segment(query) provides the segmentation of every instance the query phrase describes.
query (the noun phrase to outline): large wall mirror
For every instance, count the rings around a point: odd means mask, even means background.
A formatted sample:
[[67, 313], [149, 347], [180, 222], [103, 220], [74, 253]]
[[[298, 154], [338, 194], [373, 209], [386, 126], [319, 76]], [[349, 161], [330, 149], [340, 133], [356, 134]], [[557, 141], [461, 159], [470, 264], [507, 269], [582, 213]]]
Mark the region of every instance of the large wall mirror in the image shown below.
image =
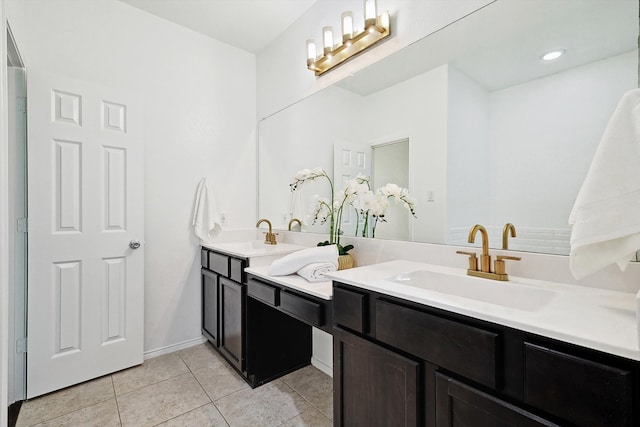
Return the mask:
[[[290, 214], [306, 221], [303, 230], [323, 232], [323, 226], [310, 224], [313, 195], [328, 195], [328, 187], [323, 181], [306, 185], [293, 198], [288, 186], [298, 169], [321, 167], [333, 175], [337, 150], [343, 146], [361, 146], [384, 158], [391, 155], [381, 148], [406, 143], [406, 152], [397, 160], [381, 162], [393, 168], [378, 166], [378, 180], [394, 175], [406, 180], [409, 190], [418, 203], [416, 220], [402, 209], [389, 213], [387, 230], [381, 229], [381, 237], [423, 242], [465, 245], [470, 226], [479, 222], [489, 229], [491, 246], [500, 247], [503, 225], [508, 222], [515, 224], [519, 236], [510, 242], [510, 249], [568, 255], [570, 231], [567, 219], [603, 131], [623, 93], [638, 86], [638, 0], [554, 0], [520, 1], [498, 0], [348, 78], [282, 110], [259, 123], [259, 178], [258, 214], [285, 228]], [[564, 50], [564, 55], [552, 61], [541, 61], [542, 54], [555, 49]], [[376, 181], [376, 167], [372, 167], [372, 179]]]

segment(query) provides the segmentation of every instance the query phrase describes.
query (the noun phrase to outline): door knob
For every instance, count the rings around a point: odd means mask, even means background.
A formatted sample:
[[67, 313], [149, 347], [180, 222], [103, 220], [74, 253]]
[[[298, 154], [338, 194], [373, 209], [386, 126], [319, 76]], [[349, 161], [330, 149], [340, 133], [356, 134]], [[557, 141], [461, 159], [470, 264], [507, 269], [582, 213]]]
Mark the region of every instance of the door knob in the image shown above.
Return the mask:
[[141, 242], [137, 240], [131, 240], [129, 243], [129, 247], [132, 249], [137, 249], [141, 246]]

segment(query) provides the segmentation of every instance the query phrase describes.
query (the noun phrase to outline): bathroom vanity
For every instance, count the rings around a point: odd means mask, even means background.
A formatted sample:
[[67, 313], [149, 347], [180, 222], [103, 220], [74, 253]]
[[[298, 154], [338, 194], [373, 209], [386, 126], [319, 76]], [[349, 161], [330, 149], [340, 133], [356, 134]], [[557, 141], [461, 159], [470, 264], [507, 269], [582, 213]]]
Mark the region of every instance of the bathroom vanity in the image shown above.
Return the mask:
[[[630, 294], [543, 283], [539, 286], [513, 285], [516, 293], [491, 302], [464, 297], [452, 286], [449, 295], [436, 284], [425, 284], [428, 277], [446, 279], [446, 271], [420, 274], [401, 274], [408, 272], [421, 272], [425, 264], [397, 261], [334, 274], [334, 426], [376, 426], [391, 425], [414, 426], [574, 426], [607, 427], [637, 426], [640, 422], [640, 353], [634, 346], [635, 315]], [[469, 285], [487, 286], [482, 293], [492, 293], [493, 282], [469, 277]], [[597, 316], [598, 322], [584, 316]]]
[[[293, 245], [280, 244], [275, 246], [267, 246], [257, 242], [221, 243], [201, 248], [202, 324], [202, 333], [239, 374], [253, 387], [263, 384], [309, 364], [312, 356], [312, 326], [329, 331], [332, 325], [331, 304], [331, 283], [309, 288], [308, 292], [304, 292], [304, 279], [297, 277], [284, 279], [279, 282], [267, 279], [268, 266], [273, 259], [301, 248]], [[245, 269], [254, 264], [263, 265], [263, 269], [256, 267], [256, 274], [246, 274]]]
[[640, 351], [637, 347], [636, 299], [629, 293], [514, 277], [508, 283], [467, 276], [464, 269], [407, 261], [384, 262], [329, 274], [333, 282], [310, 283], [297, 275], [270, 277], [269, 265], [277, 256], [249, 257], [248, 246], [242, 252], [223, 246], [202, 247], [203, 333], [253, 388], [310, 363], [312, 352], [311, 327], [333, 334], [334, 425], [339, 426], [513, 426], [551, 426], [628, 427], [640, 425]]

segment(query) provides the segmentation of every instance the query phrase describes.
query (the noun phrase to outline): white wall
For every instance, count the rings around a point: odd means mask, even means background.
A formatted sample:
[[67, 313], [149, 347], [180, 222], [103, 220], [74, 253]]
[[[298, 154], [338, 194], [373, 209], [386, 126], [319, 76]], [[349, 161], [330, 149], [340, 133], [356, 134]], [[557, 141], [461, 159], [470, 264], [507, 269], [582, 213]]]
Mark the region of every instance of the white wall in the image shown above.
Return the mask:
[[[418, 200], [417, 213], [418, 219], [412, 220], [412, 233], [411, 240], [445, 243], [446, 212], [447, 138], [447, 97], [448, 65], [443, 65], [411, 79], [366, 97], [363, 103], [364, 107], [362, 129], [367, 136], [367, 142], [372, 144], [394, 141], [405, 138], [409, 138], [409, 189], [412, 196]], [[435, 202], [427, 203], [427, 190], [434, 192]]]
[[[622, 95], [637, 86], [637, 52], [634, 51], [491, 93], [490, 97], [491, 119], [491, 201], [492, 223], [501, 225], [508, 221], [518, 224], [540, 224], [568, 228], [568, 216], [595, 152], [596, 147], [608, 121]], [[509, 211], [510, 217], [506, 218], [500, 214]], [[555, 209], [547, 209], [550, 204]]]
[[[285, 228], [289, 220], [282, 221], [282, 215], [290, 213], [292, 195], [289, 185], [298, 170], [309, 168], [322, 167], [333, 180], [333, 147], [337, 140], [356, 143], [363, 143], [358, 138], [359, 126], [355, 125], [359, 119], [360, 97], [338, 87], [331, 87], [299, 102], [294, 109], [286, 109], [259, 123], [260, 136], [259, 149], [260, 168], [259, 175], [260, 186], [272, 190], [260, 192], [259, 216], [272, 220], [274, 227]], [[302, 185], [294, 194], [293, 216], [303, 220], [305, 230], [312, 230], [317, 232], [328, 231], [328, 224], [324, 226], [312, 226], [310, 217], [305, 217], [305, 213], [310, 215], [313, 208], [311, 198], [315, 195], [330, 199], [330, 187], [327, 181], [323, 179]], [[333, 183], [337, 186], [336, 191], [342, 189], [341, 183]]]
[[488, 91], [451, 65], [449, 71], [448, 103], [447, 180], [447, 229], [463, 226], [467, 232], [468, 226], [477, 223], [485, 224], [490, 220], [489, 203], [489, 177], [492, 171], [488, 167], [490, 158], [489, 143], [489, 126], [490, 116]]
[[11, 0], [8, 4], [8, 18], [28, 69], [50, 72], [138, 93], [145, 102], [145, 352], [200, 338], [199, 248], [190, 232], [193, 198], [198, 181], [206, 176], [214, 190], [221, 211], [226, 212], [230, 227], [252, 225], [255, 220], [255, 56], [153, 16], [115, 0]]
[[306, 68], [306, 54], [305, 43], [307, 39], [314, 39], [319, 46], [322, 26], [332, 25], [335, 32], [340, 30], [340, 16], [343, 11], [352, 10], [356, 24], [363, 21], [363, 0], [319, 0], [299, 19], [293, 24], [274, 42], [258, 55], [257, 62], [258, 117], [265, 117], [282, 108], [356, 72], [423, 37], [493, 1], [491, 0], [421, 1], [411, 0], [377, 0], [378, 11], [390, 11], [392, 28], [390, 37], [387, 41], [356, 57], [318, 78]]

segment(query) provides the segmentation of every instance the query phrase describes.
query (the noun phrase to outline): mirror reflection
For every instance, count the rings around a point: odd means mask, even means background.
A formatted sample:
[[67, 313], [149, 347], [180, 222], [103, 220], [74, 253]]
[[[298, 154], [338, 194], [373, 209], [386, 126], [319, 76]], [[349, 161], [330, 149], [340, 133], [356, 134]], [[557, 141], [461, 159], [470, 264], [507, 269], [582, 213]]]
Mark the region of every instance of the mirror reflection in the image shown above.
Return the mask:
[[[420, 242], [467, 245], [468, 230], [477, 222], [486, 225], [492, 246], [500, 247], [503, 225], [513, 222], [519, 235], [509, 241], [509, 249], [561, 254], [568, 254], [570, 229], [566, 221], [602, 133], [622, 94], [638, 85], [638, 0], [581, 0], [518, 2], [499, 0], [487, 6], [337, 84], [296, 103], [259, 122], [259, 217], [278, 218], [274, 225], [285, 229], [291, 216], [303, 219], [303, 231], [326, 232], [322, 226], [311, 224], [312, 196], [327, 196], [327, 188], [313, 182], [292, 194], [288, 186], [298, 169], [321, 167], [333, 175], [338, 188], [343, 181], [341, 150], [345, 147], [362, 147], [363, 152], [372, 153], [366, 161], [375, 188], [391, 181], [408, 188], [417, 203], [415, 220], [401, 207], [388, 213], [388, 222], [376, 232], [376, 238], [403, 239]], [[563, 55], [548, 62], [540, 58], [551, 50], [563, 51]], [[396, 143], [406, 147], [406, 154], [390, 154]]]

